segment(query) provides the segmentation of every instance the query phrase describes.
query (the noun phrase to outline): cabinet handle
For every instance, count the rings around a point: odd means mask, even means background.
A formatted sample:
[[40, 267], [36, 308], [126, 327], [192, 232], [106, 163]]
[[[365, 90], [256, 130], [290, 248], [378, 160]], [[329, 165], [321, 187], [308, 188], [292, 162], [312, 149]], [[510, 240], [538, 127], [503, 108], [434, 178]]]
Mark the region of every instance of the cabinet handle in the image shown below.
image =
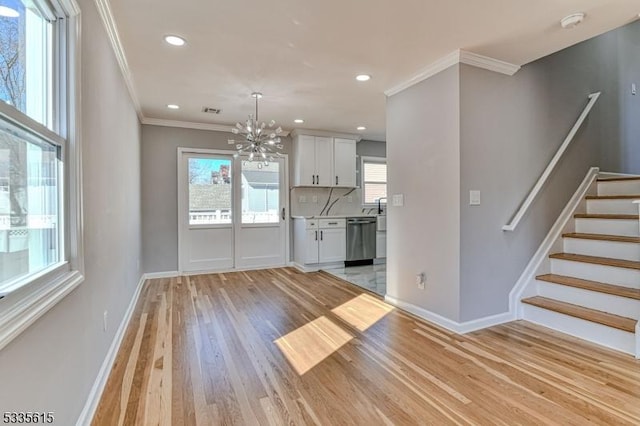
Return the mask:
[[318, 231], [315, 231], [315, 241], [318, 241]]
[[336, 185], [340, 184], [339, 183], [339, 178], [340, 177], [336, 176]]
[[323, 232], [321, 229], [320, 234], [320, 239], [322, 242], [323, 238]]
[[328, 225], [338, 225], [338, 222], [328, 222]]
[[319, 184], [319, 175], [316, 175], [316, 184]]
[[312, 184], [316, 185], [315, 184], [315, 175], [312, 175]]

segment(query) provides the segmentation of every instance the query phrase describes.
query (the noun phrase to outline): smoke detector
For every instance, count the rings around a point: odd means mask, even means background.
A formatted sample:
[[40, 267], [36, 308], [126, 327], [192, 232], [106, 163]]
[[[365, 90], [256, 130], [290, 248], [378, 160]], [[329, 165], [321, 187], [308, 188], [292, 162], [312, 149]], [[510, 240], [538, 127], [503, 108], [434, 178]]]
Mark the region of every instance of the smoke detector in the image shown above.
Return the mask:
[[562, 19], [561, 19], [560, 23], [563, 29], [571, 29], [575, 27], [581, 23], [584, 19], [585, 18], [585, 14], [580, 12], [581, 13], [575, 13], [567, 16]]
[[205, 107], [202, 108], [202, 112], [206, 113], [215, 114], [220, 114], [222, 111], [222, 109], [214, 108], [205, 106]]

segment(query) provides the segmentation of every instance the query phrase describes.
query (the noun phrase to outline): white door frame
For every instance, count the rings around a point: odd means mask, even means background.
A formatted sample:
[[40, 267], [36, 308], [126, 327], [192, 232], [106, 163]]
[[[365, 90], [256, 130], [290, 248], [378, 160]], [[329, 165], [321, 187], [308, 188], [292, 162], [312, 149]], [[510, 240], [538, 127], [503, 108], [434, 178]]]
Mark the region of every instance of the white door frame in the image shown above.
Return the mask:
[[[244, 268], [240, 269], [235, 267], [231, 269], [190, 272], [184, 273], [182, 257], [180, 251], [184, 237], [181, 225], [186, 218], [187, 212], [182, 208], [187, 201], [188, 194], [180, 188], [185, 186], [186, 172], [183, 163], [182, 158], [184, 154], [230, 155], [234, 154], [238, 151], [230, 150], [208, 149], [177, 147], [177, 191], [178, 215], [177, 219], [178, 239], [178, 245], [177, 249], [178, 259], [178, 271], [180, 275], [202, 274], [218, 272], [224, 272], [257, 269], [265, 269], [263, 268]], [[284, 181], [282, 187], [285, 197], [284, 203], [285, 211], [285, 265], [290, 264], [290, 201], [289, 178], [289, 159], [288, 154], [281, 154], [284, 161]], [[235, 232], [237, 224], [235, 220], [235, 211], [238, 207], [241, 208], [241, 201], [237, 195], [237, 190], [233, 187], [232, 205], [233, 223], [234, 265], [235, 263]]]

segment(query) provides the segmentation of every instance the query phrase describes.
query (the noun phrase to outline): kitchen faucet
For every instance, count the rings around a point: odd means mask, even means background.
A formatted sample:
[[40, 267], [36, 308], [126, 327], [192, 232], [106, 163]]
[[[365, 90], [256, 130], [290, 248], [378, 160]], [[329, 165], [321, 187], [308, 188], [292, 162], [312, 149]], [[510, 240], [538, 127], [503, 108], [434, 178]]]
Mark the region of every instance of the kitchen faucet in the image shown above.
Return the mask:
[[378, 208], [378, 213], [379, 215], [382, 214], [383, 211], [381, 205], [381, 201], [383, 200], [387, 201], [387, 197], [381, 197], [377, 200]]

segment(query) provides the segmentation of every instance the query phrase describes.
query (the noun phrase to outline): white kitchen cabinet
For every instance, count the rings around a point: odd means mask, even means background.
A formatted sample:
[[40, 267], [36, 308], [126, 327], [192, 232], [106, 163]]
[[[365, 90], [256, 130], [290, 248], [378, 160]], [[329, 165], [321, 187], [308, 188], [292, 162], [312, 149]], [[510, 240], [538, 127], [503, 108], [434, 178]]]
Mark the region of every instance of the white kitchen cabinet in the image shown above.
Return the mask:
[[346, 261], [346, 228], [325, 228], [323, 229], [319, 229], [320, 234], [319, 249], [319, 263], [337, 262]]
[[341, 187], [356, 187], [356, 141], [348, 139], [334, 138], [334, 171], [335, 179], [332, 186]]
[[340, 187], [356, 187], [356, 141], [352, 139], [345, 139], [321, 136], [303, 135], [298, 134], [294, 137], [293, 186]]
[[294, 221], [294, 261], [303, 268], [312, 270], [321, 264], [340, 262], [346, 261], [346, 223], [345, 219], [300, 219], [296, 218]]
[[386, 241], [387, 237], [386, 235], [386, 231], [377, 231], [376, 234], [376, 258], [386, 258]]
[[294, 167], [294, 186], [314, 186], [327, 187], [331, 185], [333, 174], [333, 142], [332, 138], [303, 135], [299, 135], [295, 140]]

